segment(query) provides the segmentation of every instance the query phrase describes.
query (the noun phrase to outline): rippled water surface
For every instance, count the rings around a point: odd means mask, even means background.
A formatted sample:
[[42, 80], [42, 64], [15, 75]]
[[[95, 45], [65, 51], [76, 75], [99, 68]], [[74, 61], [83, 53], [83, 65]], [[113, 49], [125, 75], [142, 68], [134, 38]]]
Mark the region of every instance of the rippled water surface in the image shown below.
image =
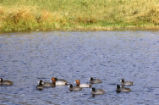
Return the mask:
[[[0, 35], [0, 77], [14, 81], [14, 85], [10, 87], [0, 87], [0, 105], [159, 105], [159, 32], [141, 31], [118, 31], [114, 32], [108, 31], [110, 32], [57, 32], [19, 33], [15, 33], [3, 35]], [[82, 83], [86, 83], [91, 76], [99, 78], [104, 81], [103, 83], [94, 85], [94, 87], [104, 89], [106, 92], [106, 94], [94, 97], [95, 98], [91, 97], [91, 89], [87, 88], [80, 92], [70, 92], [67, 86], [62, 87], [50, 88], [39, 91], [35, 89], [38, 80], [42, 79], [49, 82], [52, 76], [65, 79], [72, 83], [74, 83], [76, 79], [80, 79]], [[117, 94], [115, 91], [117, 82], [118, 84], [121, 78], [125, 78], [127, 80], [131, 80], [134, 82], [134, 86], [130, 87], [133, 91], [129, 93], [123, 93]]]

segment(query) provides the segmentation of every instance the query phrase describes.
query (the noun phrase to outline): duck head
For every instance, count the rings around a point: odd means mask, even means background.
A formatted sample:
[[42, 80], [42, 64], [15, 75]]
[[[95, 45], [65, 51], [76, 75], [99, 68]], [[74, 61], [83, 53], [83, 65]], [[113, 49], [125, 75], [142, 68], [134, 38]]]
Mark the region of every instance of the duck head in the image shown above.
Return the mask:
[[70, 88], [73, 88], [73, 86], [74, 85], [70, 84]]
[[76, 80], [76, 85], [79, 86], [80, 84], [80, 80]]
[[117, 89], [120, 89], [120, 85], [118, 83], [117, 85]]
[[122, 78], [121, 81], [123, 83], [126, 81]]
[[3, 82], [3, 78], [0, 78], [0, 82]]
[[94, 80], [92, 76], [90, 79], [90, 81], [93, 81]]
[[54, 77], [51, 78], [54, 78], [57, 82], [58, 78]]
[[43, 85], [43, 81], [41, 79], [39, 82], [40, 87], [41, 86]]
[[54, 83], [55, 83], [57, 79], [58, 78], [52, 77], [51, 79], [53, 84]]
[[94, 91], [95, 93], [96, 90], [93, 86], [92, 91]]
[[119, 93], [121, 92], [120, 85], [118, 83], [117, 86], [116, 92]]

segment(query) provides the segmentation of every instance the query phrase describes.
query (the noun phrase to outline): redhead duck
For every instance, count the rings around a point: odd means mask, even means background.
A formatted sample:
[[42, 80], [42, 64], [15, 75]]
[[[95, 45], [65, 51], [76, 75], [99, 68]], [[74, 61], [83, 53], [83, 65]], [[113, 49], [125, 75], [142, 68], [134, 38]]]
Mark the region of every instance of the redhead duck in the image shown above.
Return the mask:
[[13, 85], [13, 82], [9, 80], [3, 80], [3, 78], [0, 78], [0, 85], [9, 86]]
[[73, 86], [71, 83], [70, 86], [69, 90], [72, 91], [81, 91], [82, 89], [82, 88], [78, 86]]
[[119, 84], [117, 84], [117, 88], [116, 91], [117, 93], [124, 92], [130, 92], [132, 90], [129, 88], [125, 88], [123, 85], [121, 88]]
[[90, 88], [91, 86], [91, 84], [80, 84], [80, 80], [76, 80], [76, 86], [78, 86], [82, 88]]
[[105, 93], [106, 92], [102, 89], [95, 89], [93, 86], [92, 90], [91, 94], [92, 92], [92, 96], [99, 95], [101, 95]]
[[126, 81], [123, 79], [121, 79], [121, 85], [126, 86], [132, 86], [133, 84], [133, 82], [131, 81]]
[[43, 90], [44, 86], [43, 88], [43, 84], [44, 84], [42, 80], [41, 79], [36, 87], [37, 90]]
[[58, 79], [54, 77], [51, 78], [52, 82], [55, 82], [55, 85], [58, 86], [62, 86], [67, 85], [67, 81], [63, 79]]
[[93, 84], [101, 83], [103, 82], [99, 79], [96, 79], [92, 77], [90, 79], [90, 83]]

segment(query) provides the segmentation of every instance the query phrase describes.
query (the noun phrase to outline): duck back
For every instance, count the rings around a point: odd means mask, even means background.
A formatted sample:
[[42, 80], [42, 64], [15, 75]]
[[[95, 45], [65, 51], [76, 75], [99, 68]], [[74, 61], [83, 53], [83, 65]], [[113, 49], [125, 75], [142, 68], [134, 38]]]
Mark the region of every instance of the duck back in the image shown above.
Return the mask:
[[4, 81], [0, 83], [0, 85], [9, 86], [13, 85], [13, 82], [8, 80], [2, 80]]

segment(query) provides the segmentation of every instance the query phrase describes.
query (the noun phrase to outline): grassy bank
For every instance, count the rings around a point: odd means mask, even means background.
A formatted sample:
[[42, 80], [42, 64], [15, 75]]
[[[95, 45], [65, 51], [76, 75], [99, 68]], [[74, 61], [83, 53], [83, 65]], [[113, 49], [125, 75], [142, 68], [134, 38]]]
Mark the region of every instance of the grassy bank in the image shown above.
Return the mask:
[[137, 29], [159, 29], [159, 4], [158, 0], [0, 0], [0, 32], [10, 32], [31, 31], [62, 30], [104, 30]]

